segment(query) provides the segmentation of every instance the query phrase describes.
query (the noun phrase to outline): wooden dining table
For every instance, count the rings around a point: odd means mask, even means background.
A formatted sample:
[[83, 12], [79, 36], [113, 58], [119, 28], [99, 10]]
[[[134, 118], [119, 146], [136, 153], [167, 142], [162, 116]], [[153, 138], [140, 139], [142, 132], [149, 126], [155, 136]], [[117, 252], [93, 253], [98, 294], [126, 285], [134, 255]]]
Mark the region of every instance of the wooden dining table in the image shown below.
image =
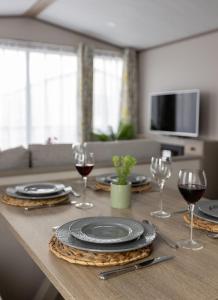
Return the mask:
[[[80, 218], [94, 216], [118, 216], [131, 218], [139, 221], [146, 219], [154, 223], [167, 236], [174, 241], [189, 238], [189, 227], [184, 223], [182, 214], [173, 214], [169, 219], [159, 219], [150, 217], [150, 212], [156, 210], [159, 204], [159, 191], [152, 191], [132, 194], [132, 205], [130, 209], [112, 209], [110, 205], [110, 193], [88, 188], [86, 194], [87, 199], [94, 203], [94, 207], [86, 210], [77, 209], [72, 205], [44, 208], [25, 212], [24, 208], [14, 207], [0, 203], [0, 212], [18, 241], [41, 270], [64, 298], [68, 300], [74, 299], [78, 300], [89, 299], [97, 300], [110, 299], [148, 299], [159, 300], [164, 299], [183, 300], [187, 299], [210, 300], [218, 299], [218, 239], [209, 238], [205, 232], [200, 230], [194, 230], [194, 238], [198, 239], [204, 246], [203, 250], [196, 251], [181, 249], [174, 249], [168, 246], [165, 242], [158, 238], [154, 241], [152, 256], [173, 255], [175, 259], [146, 268], [131, 272], [106, 280], [99, 279], [98, 273], [111, 268], [103, 267], [84, 266], [73, 264], [58, 258], [49, 251], [48, 244], [53, 234], [52, 227]], [[164, 207], [172, 213], [187, 206], [176, 188], [170, 188], [165, 186], [163, 197]], [[76, 173], [72, 174], [72, 178], [58, 181], [71, 186], [78, 191], [81, 192], [81, 183]], [[98, 175], [102, 172], [98, 170]]]

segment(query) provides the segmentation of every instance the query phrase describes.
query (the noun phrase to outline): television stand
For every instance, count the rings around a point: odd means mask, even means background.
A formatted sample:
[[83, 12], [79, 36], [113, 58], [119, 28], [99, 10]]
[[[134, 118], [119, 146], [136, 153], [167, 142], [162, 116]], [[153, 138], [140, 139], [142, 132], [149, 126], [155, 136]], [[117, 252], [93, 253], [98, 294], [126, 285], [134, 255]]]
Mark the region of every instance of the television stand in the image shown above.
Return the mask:
[[200, 168], [204, 169], [207, 177], [207, 187], [206, 191], [204, 195], [206, 198], [213, 199], [218, 199], [218, 195], [217, 172], [217, 162], [216, 164], [218, 149], [218, 140], [196, 139], [180, 139], [168, 137], [169, 138], [163, 137], [159, 137], [159, 141], [161, 144], [161, 149], [171, 150], [173, 155], [181, 155], [182, 151], [183, 151], [184, 158], [188, 156], [196, 157], [200, 157]]

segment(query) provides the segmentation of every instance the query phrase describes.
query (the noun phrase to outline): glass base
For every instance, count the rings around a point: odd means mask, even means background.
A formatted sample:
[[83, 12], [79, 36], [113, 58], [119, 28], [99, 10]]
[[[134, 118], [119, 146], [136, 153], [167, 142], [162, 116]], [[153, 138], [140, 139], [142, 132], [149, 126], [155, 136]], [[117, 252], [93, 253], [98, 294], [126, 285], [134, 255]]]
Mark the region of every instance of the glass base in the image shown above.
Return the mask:
[[93, 203], [89, 202], [83, 202], [79, 203], [76, 203], [75, 206], [76, 208], [83, 209], [88, 209], [93, 207], [95, 205]]
[[177, 244], [181, 247], [185, 249], [198, 250], [202, 249], [203, 247], [204, 246], [200, 243], [196, 241], [192, 240], [180, 240], [182, 241], [178, 241]]
[[172, 215], [171, 214], [162, 210], [158, 211], [155, 211], [150, 213], [151, 216], [159, 218], [168, 218]]

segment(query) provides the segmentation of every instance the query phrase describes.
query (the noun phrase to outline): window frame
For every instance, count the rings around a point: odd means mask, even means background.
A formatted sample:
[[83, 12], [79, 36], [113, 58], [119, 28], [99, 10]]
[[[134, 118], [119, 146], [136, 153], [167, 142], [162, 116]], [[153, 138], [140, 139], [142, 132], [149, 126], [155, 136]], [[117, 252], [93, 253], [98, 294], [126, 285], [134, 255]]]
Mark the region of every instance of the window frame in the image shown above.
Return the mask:
[[78, 59], [77, 52], [77, 48], [73, 46], [69, 46], [46, 43], [34, 42], [30, 41], [26, 41], [7, 39], [0, 39], [0, 48], [3, 49], [20, 50], [25, 52], [26, 68], [26, 85], [25, 92], [26, 114], [26, 141], [24, 145], [25, 146], [26, 146], [30, 145], [31, 141], [31, 93], [30, 70], [30, 55], [31, 51], [35, 51], [45, 53], [45, 52], [57, 54], [59, 53], [62, 54], [69, 54], [76, 55]]

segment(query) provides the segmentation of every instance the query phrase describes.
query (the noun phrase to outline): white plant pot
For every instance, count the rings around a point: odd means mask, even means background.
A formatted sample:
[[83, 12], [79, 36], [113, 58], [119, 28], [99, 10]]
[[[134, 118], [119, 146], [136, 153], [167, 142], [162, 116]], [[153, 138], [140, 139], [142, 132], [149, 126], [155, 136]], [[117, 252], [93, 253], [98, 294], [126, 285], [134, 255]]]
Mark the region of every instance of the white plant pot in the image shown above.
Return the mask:
[[131, 205], [131, 183], [130, 183], [126, 185], [119, 185], [112, 183], [111, 184], [111, 207], [114, 208], [118, 208], [120, 209], [125, 208], [129, 208]]

